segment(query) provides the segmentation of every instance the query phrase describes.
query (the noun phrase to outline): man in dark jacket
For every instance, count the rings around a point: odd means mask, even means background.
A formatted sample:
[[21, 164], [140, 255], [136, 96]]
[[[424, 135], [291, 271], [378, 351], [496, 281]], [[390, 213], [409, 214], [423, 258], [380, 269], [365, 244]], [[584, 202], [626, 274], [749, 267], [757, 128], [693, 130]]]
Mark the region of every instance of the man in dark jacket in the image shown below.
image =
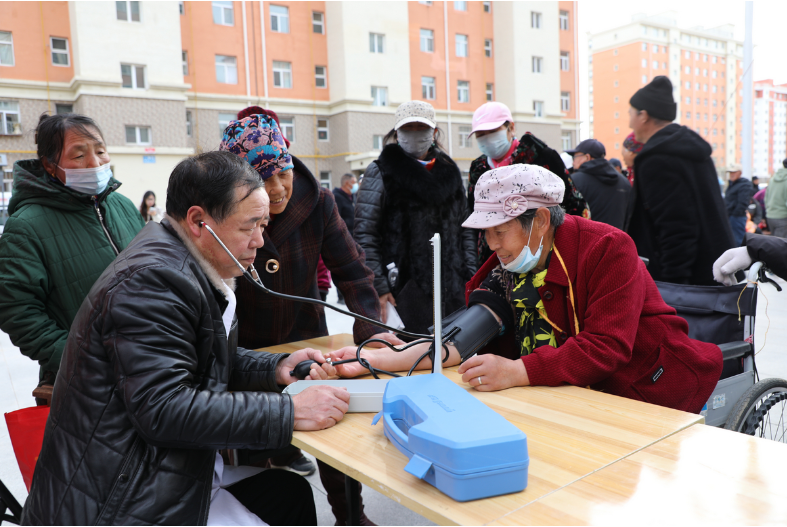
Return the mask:
[[742, 167], [737, 164], [732, 164], [727, 169], [729, 183], [728, 188], [725, 194], [725, 204], [733, 236], [734, 246], [740, 246], [746, 232], [746, 213], [753, 194], [753, 186], [747, 179], [742, 177]]
[[573, 156], [573, 167], [575, 171], [571, 176], [576, 187], [586, 200], [592, 212], [592, 219], [615, 227], [622, 230], [626, 229], [631, 209], [632, 187], [628, 180], [605, 159], [606, 151], [604, 145], [596, 139], [586, 139], [578, 144], [575, 149], [565, 152]]
[[[181, 161], [168, 181], [167, 218], [161, 224], [150, 222], [98, 279], [72, 324], [56, 383], [43, 445], [23, 515], [24, 524], [69, 525], [116, 524], [259, 524], [317, 524], [309, 483], [286, 471], [268, 470], [245, 479], [232, 467], [225, 467], [216, 450], [230, 448], [280, 448], [290, 443], [293, 430], [314, 430], [330, 427], [341, 419], [348, 407], [349, 395], [336, 387], [317, 386], [294, 396], [280, 394], [282, 387], [296, 380], [288, 373], [300, 360], [315, 359], [309, 377], [318, 380], [336, 372], [316, 350], [300, 350], [291, 355], [256, 353], [237, 347], [234, 277], [241, 275], [235, 259], [248, 267], [262, 243], [262, 230], [268, 218], [268, 199], [257, 174], [241, 160], [225, 152], [211, 152]], [[207, 229], [211, 228], [234, 256], [229, 255]]]
[[353, 198], [358, 189], [358, 184], [357, 179], [352, 173], [347, 173], [342, 176], [340, 186], [333, 189], [333, 194], [340, 216], [345, 223], [347, 229], [351, 236], [353, 235], [354, 219], [354, 203]]
[[645, 144], [635, 160], [634, 199], [633, 214], [627, 231], [635, 242], [640, 256], [649, 259], [648, 270], [655, 280], [677, 283], [713, 286], [712, 263], [725, 251], [733, 246], [733, 240], [723, 201], [718, 187], [716, 170], [710, 155], [712, 150], [709, 144], [689, 128], [672, 123], [676, 116], [677, 106], [674, 101], [671, 81], [666, 76], [656, 76], [652, 82], [635, 93], [630, 100], [629, 123], [635, 134], [636, 140]]

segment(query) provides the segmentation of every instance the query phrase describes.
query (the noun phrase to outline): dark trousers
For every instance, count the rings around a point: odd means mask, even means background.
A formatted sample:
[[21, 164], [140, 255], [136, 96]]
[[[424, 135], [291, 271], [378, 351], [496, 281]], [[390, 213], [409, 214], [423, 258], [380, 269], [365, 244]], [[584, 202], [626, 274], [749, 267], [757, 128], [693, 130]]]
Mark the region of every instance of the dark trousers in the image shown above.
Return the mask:
[[270, 469], [225, 488], [251, 512], [270, 525], [275, 526], [306, 525], [317, 525], [316, 510], [311, 486], [305, 478], [285, 470]]
[[729, 219], [734, 241], [734, 247], [738, 247], [742, 244], [745, 233], [746, 222], [747, 220], [746, 216], [730, 216]]

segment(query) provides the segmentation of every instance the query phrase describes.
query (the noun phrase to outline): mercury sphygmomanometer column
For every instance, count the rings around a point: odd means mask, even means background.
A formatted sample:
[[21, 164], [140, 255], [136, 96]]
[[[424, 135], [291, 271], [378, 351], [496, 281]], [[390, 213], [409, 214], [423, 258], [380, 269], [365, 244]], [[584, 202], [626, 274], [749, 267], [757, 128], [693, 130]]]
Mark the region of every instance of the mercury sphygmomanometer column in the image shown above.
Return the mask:
[[433, 373], [438, 374], [442, 374], [442, 358], [443, 350], [441, 332], [442, 334], [441, 275], [441, 241], [439, 233], [435, 233], [431, 240], [433, 247], [433, 270], [434, 304], [433, 308], [434, 326], [434, 346]]

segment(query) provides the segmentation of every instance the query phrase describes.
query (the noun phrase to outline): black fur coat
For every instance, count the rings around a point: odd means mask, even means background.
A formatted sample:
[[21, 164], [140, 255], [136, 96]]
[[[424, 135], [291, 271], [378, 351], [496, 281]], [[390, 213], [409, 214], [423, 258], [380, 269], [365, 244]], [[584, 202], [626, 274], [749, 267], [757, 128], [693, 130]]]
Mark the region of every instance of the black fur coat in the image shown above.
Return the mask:
[[[377, 161], [368, 166], [358, 196], [355, 215], [356, 224], [355, 237], [366, 253], [367, 263], [375, 273], [375, 287], [380, 295], [392, 292], [397, 303], [397, 308], [408, 330], [422, 332], [432, 324], [433, 271], [431, 238], [436, 232], [441, 235], [443, 313], [448, 314], [464, 306], [464, 286], [475, 272], [475, 240], [472, 231], [462, 228], [461, 224], [469, 214], [459, 169], [449, 157], [430, 151], [427, 159], [434, 157], [438, 159], [430, 170], [404, 152], [400, 146], [393, 144], [385, 147]], [[387, 264], [394, 262], [400, 273], [396, 284], [392, 289], [387, 280]]]

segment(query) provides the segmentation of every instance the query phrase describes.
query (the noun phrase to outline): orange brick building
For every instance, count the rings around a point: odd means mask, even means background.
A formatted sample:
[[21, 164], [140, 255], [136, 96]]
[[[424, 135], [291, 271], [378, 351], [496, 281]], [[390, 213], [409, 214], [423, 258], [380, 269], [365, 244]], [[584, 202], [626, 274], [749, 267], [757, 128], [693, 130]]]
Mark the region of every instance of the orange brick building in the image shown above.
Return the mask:
[[674, 14], [635, 19], [628, 25], [592, 35], [589, 41], [590, 111], [590, 134], [606, 146], [608, 157], [620, 157], [620, 150], [624, 139], [631, 131], [628, 125], [629, 98], [640, 88], [659, 75], [667, 75], [673, 83], [675, 100], [678, 106], [676, 122], [691, 128], [704, 138], [713, 148], [712, 158], [722, 174], [724, 166], [741, 160], [741, 146], [742, 94], [740, 84], [742, 73], [742, 43], [732, 38], [732, 25], [709, 29], [682, 29], [677, 27]]

